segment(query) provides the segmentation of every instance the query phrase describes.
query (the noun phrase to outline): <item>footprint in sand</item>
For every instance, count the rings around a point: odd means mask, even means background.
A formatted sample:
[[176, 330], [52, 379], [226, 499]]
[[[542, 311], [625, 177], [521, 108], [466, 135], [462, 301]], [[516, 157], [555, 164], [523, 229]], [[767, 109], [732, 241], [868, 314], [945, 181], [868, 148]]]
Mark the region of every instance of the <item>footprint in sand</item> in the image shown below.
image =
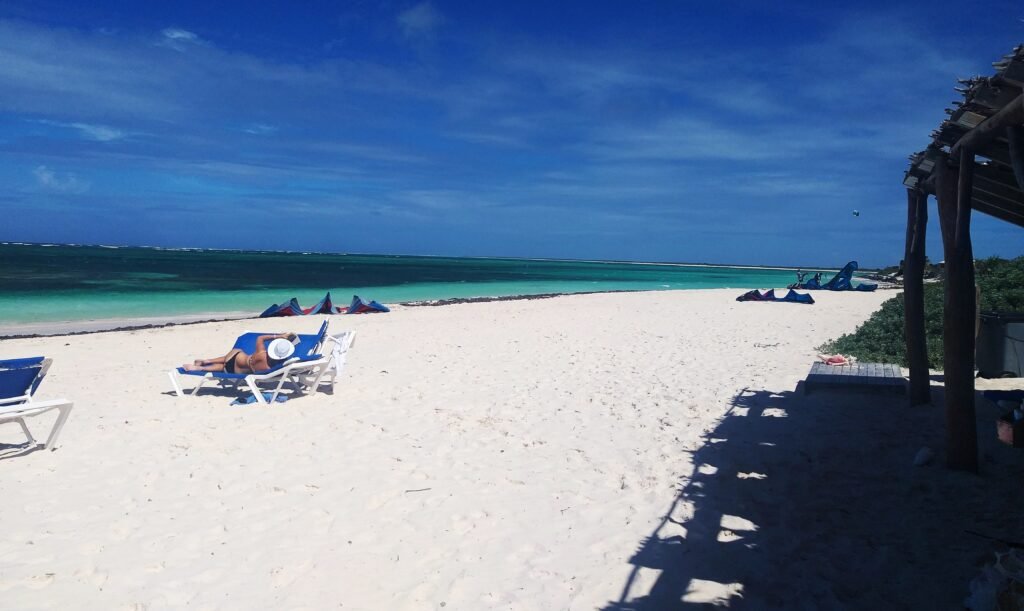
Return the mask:
[[106, 583], [109, 577], [108, 573], [101, 571], [97, 571], [95, 566], [90, 565], [75, 571], [73, 575], [78, 580], [85, 580], [92, 584], [97, 588], [101, 589]]
[[50, 585], [55, 581], [56, 577], [55, 573], [43, 573], [45, 574], [40, 574], [29, 577], [22, 582], [24, 586], [30, 589], [38, 590]]
[[288, 587], [298, 578], [307, 572], [310, 562], [306, 562], [296, 565], [284, 567], [276, 567], [270, 571], [272, 585], [276, 588]]

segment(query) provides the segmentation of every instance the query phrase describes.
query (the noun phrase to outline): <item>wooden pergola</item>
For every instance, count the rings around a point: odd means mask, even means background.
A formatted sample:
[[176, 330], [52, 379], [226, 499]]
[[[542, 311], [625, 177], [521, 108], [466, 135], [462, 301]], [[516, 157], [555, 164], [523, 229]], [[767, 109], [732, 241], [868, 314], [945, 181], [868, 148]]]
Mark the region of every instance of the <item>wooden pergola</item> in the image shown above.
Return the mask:
[[1024, 44], [993, 64], [995, 75], [962, 80], [956, 90], [963, 94], [963, 101], [954, 102], [948, 117], [932, 135], [934, 141], [923, 151], [913, 154], [904, 181], [908, 195], [908, 216], [904, 270], [905, 332], [910, 374], [910, 403], [914, 405], [930, 403], [929, 375], [924, 322], [923, 280], [928, 195], [936, 197], [945, 260], [944, 361], [947, 467], [977, 472], [978, 457], [974, 402], [974, 390], [976, 294], [970, 226], [972, 209], [1024, 228]]

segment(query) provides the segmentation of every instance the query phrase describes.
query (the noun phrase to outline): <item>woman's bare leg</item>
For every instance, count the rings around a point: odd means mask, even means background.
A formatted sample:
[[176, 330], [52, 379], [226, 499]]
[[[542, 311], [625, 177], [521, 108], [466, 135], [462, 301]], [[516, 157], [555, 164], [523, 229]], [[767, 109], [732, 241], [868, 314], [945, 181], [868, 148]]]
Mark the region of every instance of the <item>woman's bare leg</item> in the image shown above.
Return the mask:
[[206, 371], [219, 372], [224, 371], [226, 362], [234, 355], [243, 352], [238, 349], [232, 349], [229, 353], [222, 357], [218, 357], [211, 359], [196, 359], [192, 365], [187, 364], [182, 367], [188, 371]]

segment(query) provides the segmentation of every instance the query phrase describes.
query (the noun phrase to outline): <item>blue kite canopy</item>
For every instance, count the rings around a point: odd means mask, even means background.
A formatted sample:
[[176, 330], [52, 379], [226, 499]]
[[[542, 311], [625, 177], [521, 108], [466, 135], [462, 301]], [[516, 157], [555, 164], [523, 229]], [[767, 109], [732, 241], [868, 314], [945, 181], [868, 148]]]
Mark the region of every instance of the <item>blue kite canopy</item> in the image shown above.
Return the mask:
[[807, 281], [797, 283], [790, 287], [807, 290], [855, 291], [868, 292], [877, 290], [878, 284], [864, 283], [854, 286], [852, 282], [853, 273], [858, 269], [858, 263], [855, 261], [850, 261], [832, 278], [826, 284], [821, 284], [819, 278], [819, 274]]
[[377, 312], [390, 312], [389, 308], [375, 301], [364, 302], [359, 296], [354, 295], [349, 308], [335, 307], [333, 303], [329, 291], [322, 300], [313, 307], [305, 309], [301, 308], [296, 298], [280, 305], [274, 304], [264, 311], [259, 317], [276, 317], [344, 313], [353, 314]]
[[328, 292], [323, 299], [313, 307], [303, 310], [303, 314], [307, 315], [312, 314], [334, 314], [336, 311], [331, 298], [330, 292]]
[[386, 313], [390, 311], [387, 307], [375, 301], [365, 302], [358, 296], [354, 295], [350, 305], [345, 313], [350, 314], [356, 314], [382, 312]]
[[259, 317], [270, 317], [297, 316], [305, 315], [296, 298], [293, 298], [287, 302], [279, 305], [277, 304], [272, 305], [259, 315]]
[[808, 294], [801, 294], [791, 289], [787, 293], [784, 297], [777, 297], [774, 292], [774, 289], [770, 289], [763, 294], [755, 289], [736, 298], [737, 301], [785, 302], [795, 303], [810, 304], [814, 303], [812, 296]]

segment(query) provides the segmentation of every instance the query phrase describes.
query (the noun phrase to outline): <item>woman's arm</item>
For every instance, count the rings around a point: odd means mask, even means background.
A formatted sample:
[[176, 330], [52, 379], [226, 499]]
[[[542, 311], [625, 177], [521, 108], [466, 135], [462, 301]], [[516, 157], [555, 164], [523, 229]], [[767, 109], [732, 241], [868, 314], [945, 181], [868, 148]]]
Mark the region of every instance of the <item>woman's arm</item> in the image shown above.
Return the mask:
[[255, 351], [249, 359], [249, 365], [251, 370], [255, 373], [261, 371], [269, 370], [271, 367], [269, 356], [267, 352], [266, 343], [268, 340], [272, 340], [280, 338], [286, 338], [289, 334], [270, 334], [257, 336]]
[[266, 353], [267, 351], [265, 344], [267, 340], [271, 340], [281, 338], [285, 338], [288, 334], [270, 334], [266, 335], [262, 335], [258, 336], [256, 342], [254, 355], [260, 353]]

